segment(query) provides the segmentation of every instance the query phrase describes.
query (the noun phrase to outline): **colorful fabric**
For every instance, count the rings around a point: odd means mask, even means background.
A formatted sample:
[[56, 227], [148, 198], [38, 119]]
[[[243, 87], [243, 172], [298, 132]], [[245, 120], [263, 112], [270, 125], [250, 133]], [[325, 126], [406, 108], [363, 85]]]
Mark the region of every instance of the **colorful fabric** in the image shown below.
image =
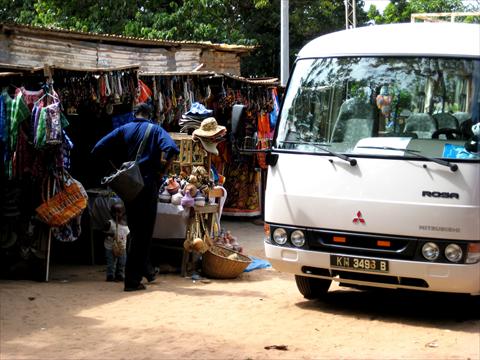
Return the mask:
[[137, 99], [137, 103], [143, 103], [148, 101], [152, 96], [152, 91], [143, 81], [139, 80], [138, 81]]
[[0, 141], [4, 144], [6, 143], [8, 138], [7, 123], [6, 106], [5, 99], [5, 95], [3, 94], [1, 95], [0, 96]]
[[36, 136], [35, 134], [35, 139], [34, 143], [36, 148], [40, 148], [44, 146], [45, 144], [46, 122], [46, 108], [41, 108], [39, 111], [38, 121], [37, 126], [35, 130]]
[[16, 147], [17, 138], [18, 134], [19, 124], [30, 117], [30, 111], [27, 106], [21, 93], [19, 93], [14, 99], [12, 103], [12, 108], [10, 130], [10, 146], [13, 151]]
[[[270, 128], [272, 131], [275, 129], [280, 109], [278, 95], [277, 90], [278, 89], [274, 88], [271, 91], [271, 93], [273, 101], [273, 108], [271, 112], [270, 113]], [[273, 138], [273, 134], [271, 134], [272, 139]]]
[[29, 126], [28, 122], [22, 122], [19, 128], [17, 140], [17, 145], [15, 151], [15, 155], [13, 159], [12, 166], [12, 178], [21, 179], [25, 173], [33, 173], [33, 169], [35, 161], [36, 154], [30, 140], [29, 141], [28, 134]]
[[45, 93], [43, 89], [37, 90], [39, 91], [34, 91], [28, 90], [23, 87], [17, 89], [15, 93], [15, 97], [21, 94], [29, 110], [32, 110], [36, 102], [40, 100], [44, 95]]
[[46, 111], [45, 126], [46, 124], [45, 133], [45, 140], [46, 144], [51, 145], [56, 145], [62, 143], [62, 128], [60, 116], [60, 107], [58, 102], [53, 104], [46, 107]]
[[12, 101], [8, 93], [4, 92], [0, 97], [0, 145], [1, 149], [0, 152], [3, 156], [3, 163], [5, 167], [6, 174], [8, 175], [8, 170], [10, 167], [10, 161], [9, 140], [10, 118], [9, 114], [11, 113], [11, 103]]
[[31, 139], [32, 137], [34, 143], [38, 142], [37, 141], [37, 128], [39, 123], [40, 113], [43, 106], [39, 104], [37, 104], [33, 107], [31, 117], [31, 121], [33, 125], [31, 131]]
[[64, 130], [62, 130], [63, 134], [63, 140], [62, 153], [63, 167], [69, 170], [71, 165], [71, 160], [70, 153], [74, 146], [74, 144], [73, 143]]
[[52, 234], [52, 238], [57, 241], [64, 242], [71, 242], [75, 241], [80, 237], [81, 233], [81, 216], [76, 216], [78, 217], [73, 218], [70, 222], [60, 227], [51, 227]]

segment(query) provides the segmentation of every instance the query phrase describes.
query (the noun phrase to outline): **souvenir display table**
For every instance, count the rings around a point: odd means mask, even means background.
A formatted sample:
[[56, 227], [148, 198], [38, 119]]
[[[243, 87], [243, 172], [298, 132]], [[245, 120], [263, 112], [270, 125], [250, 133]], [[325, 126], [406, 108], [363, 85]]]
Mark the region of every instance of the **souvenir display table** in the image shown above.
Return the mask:
[[153, 239], [184, 239], [186, 232], [189, 219], [189, 209], [185, 209], [180, 205], [175, 205], [171, 203], [166, 203], [158, 202], [157, 207], [157, 215], [153, 235]]

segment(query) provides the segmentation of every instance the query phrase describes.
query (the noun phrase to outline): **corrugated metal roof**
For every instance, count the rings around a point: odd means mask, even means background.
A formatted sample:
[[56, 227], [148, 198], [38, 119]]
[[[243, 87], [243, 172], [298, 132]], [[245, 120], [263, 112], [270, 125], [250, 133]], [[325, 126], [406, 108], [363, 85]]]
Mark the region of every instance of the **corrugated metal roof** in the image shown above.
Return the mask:
[[19, 72], [0, 72], [0, 77], [16, 76], [23, 75], [23, 73]]
[[189, 46], [212, 49], [222, 51], [240, 53], [250, 52], [259, 47], [255, 46], [234, 45], [226, 44], [218, 44], [209, 42], [191, 41], [176, 41], [142, 38], [111, 34], [99, 34], [91, 32], [86, 32], [49, 27], [44, 27], [11, 23], [0, 23], [0, 30], [4, 32], [13, 31], [33, 32], [38, 35], [43, 33], [66, 38], [93, 41], [104, 41], [142, 46], [159, 46], [164, 47]]
[[140, 71], [138, 74], [140, 77], [155, 76], [193, 76], [226, 77], [234, 80], [251, 84], [256, 85], [264, 85], [279, 86], [279, 78], [247, 78], [227, 73], [220, 73], [209, 71], [172, 72], [157, 72], [153, 73]]
[[[102, 67], [88, 68], [71, 66], [51, 65], [47, 65], [51, 70], [57, 69], [61, 70], [85, 72], [106, 72], [111, 71], [132, 70], [139, 69], [139, 65], [137, 64], [127, 66], [107, 67]], [[32, 72], [43, 71], [46, 67], [33, 67], [3, 63], [0, 62], [0, 69], [18, 70], [25, 72]]]
[[139, 71], [139, 76], [193, 76], [212, 76], [217, 75], [217, 73], [213, 71], [161, 71], [151, 72], [143, 71]]
[[[279, 86], [279, 78], [247, 78], [226, 73], [219, 73], [212, 71], [176, 71], [154, 72], [145, 72], [139, 71], [137, 75], [141, 77], [154, 76], [185, 76], [226, 77], [239, 81], [255, 85], [262, 85]], [[88, 69], [63, 66], [50, 66], [51, 69], [57, 69], [75, 71], [100, 72], [105, 71], [127, 70], [130, 69], [138, 69], [138, 65], [131, 66], [112, 67], [102, 68], [96, 68]], [[19, 70], [31, 72], [39, 71], [43, 71], [44, 67], [35, 67], [37, 68], [0, 63], [0, 69], [6, 69]], [[4, 72], [2, 76], [20, 75], [23, 73], [17, 72], [15, 73], [11, 72]]]
[[244, 82], [257, 85], [265, 85], [278, 86], [279, 84], [279, 79], [277, 78], [245, 78], [243, 77], [230, 74], [221, 74], [223, 75], [230, 78], [235, 80]]

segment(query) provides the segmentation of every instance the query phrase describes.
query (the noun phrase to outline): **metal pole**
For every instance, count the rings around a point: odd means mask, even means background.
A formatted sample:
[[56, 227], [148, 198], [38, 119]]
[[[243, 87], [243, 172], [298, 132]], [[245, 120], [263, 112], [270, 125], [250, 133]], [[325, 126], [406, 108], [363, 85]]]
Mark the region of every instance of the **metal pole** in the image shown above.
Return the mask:
[[345, 12], [345, 24], [347, 31], [349, 28], [349, 20], [348, 16], [349, 6], [348, 0], [344, 0]]
[[48, 237], [46, 253], [46, 264], [45, 281], [47, 282], [49, 281], [50, 259], [51, 240], [51, 228], [49, 227]]
[[281, 0], [281, 75], [281, 85], [285, 86], [287, 82], [289, 74], [289, 0]]
[[344, 0], [345, 10], [345, 20], [346, 28], [347, 30], [351, 28], [356, 28], [356, 1], [354, 0]]
[[356, 0], [352, 0], [352, 5], [351, 3], [352, 7], [352, 20], [353, 28], [356, 28], [357, 23], [356, 18]]

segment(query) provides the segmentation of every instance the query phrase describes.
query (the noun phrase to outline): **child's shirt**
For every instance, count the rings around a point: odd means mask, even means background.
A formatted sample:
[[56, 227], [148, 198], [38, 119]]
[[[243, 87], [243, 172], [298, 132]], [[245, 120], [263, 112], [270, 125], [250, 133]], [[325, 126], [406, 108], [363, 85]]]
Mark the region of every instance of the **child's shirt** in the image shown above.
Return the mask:
[[[108, 231], [104, 241], [104, 247], [107, 249], [112, 249], [113, 242], [117, 228], [117, 223], [113, 220], [109, 220], [110, 227]], [[127, 237], [130, 231], [129, 230], [128, 226], [124, 225], [118, 224], [118, 239], [119, 239], [121, 243], [123, 248], [126, 248]]]

